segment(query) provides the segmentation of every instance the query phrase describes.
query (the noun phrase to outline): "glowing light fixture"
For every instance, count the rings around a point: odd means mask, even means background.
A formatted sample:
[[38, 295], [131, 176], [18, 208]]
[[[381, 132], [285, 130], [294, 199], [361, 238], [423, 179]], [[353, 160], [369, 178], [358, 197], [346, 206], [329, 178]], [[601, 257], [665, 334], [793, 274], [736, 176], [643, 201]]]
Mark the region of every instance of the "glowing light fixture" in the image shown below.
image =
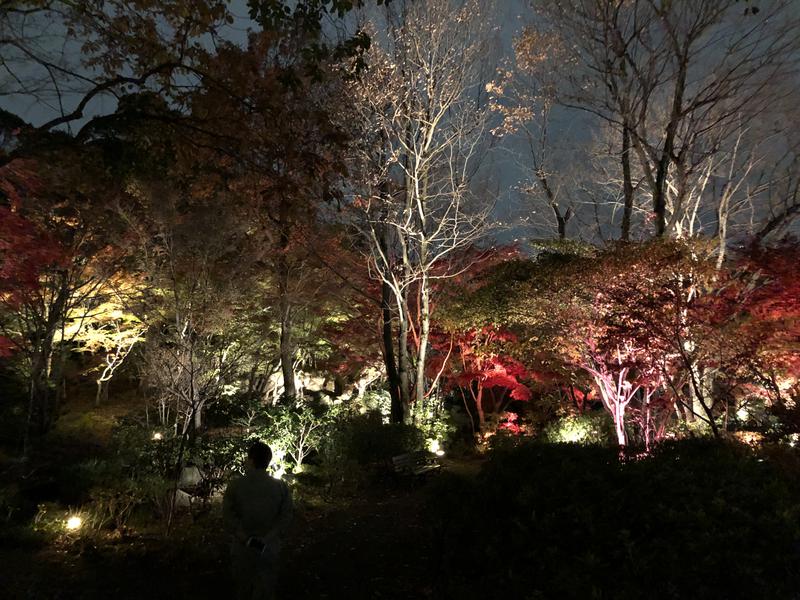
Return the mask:
[[428, 446], [431, 452], [438, 456], [443, 456], [445, 453], [441, 446], [441, 442], [438, 440], [430, 440]]
[[69, 517], [66, 523], [66, 529], [70, 531], [75, 531], [79, 529], [82, 525], [82, 521], [81, 517], [75, 515], [70, 517]]
[[163, 434], [160, 432], [155, 432], [152, 437], [152, 440], [157, 441], [161, 441], [163, 438]]

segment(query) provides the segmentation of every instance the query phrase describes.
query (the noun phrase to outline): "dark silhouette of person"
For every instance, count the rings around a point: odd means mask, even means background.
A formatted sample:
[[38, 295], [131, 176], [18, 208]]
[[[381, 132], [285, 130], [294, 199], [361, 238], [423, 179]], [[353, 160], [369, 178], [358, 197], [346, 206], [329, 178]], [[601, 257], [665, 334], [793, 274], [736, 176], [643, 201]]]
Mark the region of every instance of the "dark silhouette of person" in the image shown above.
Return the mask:
[[241, 600], [268, 600], [274, 598], [279, 553], [284, 535], [292, 514], [292, 502], [289, 490], [285, 483], [272, 477], [266, 470], [272, 459], [272, 452], [269, 446], [262, 442], [256, 442], [249, 448], [244, 475], [232, 481], [225, 491], [223, 503], [223, 517], [226, 529], [231, 535], [231, 559], [233, 576], [237, 586], [238, 596]]

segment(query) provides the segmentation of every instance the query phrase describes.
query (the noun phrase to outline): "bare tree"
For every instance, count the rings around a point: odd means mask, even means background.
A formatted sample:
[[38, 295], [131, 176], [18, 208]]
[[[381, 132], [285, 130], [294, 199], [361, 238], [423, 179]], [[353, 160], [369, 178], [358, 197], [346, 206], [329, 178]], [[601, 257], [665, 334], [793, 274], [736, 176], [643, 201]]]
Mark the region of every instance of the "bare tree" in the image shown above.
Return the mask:
[[[798, 56], [797, 19], [790, 2], [782, 0], [766, 3], [760, 11], [751, 11], [735, 0], [680, 0], [666, 3], [659, 0], [559, 0], [535, 3], [538, 19], [524, 34], [530, 48], [553, 35], [560, 39], [558, 58], [565, 67], [555, 95], [561, 106], [586, 111], [612, 126], [618, 135], [617, 152], [621, 174], [623, 213], [620, 237], [627, 240], [637, 194], [650, 200], [655, 236], [673, 234], [695, 210], [694, 200], [710, 179], [710, 164], [719, 163], [713, 156], [735, 145], [742, 118], [751, 118], [769, 109], [786, 90], [775, 84], [790, 75]], [[546, 71], [556, 68], [552, 61], [544, 61]], [[641, 182], [636, 180], [635, 171], [641, 172]]]
[[[387, 356], [391, 356], [391, 316], [398, 320], [398, 346], [394, 401], [393, 418], [408, 417], [412, 399], [420, 402], [427, 393], [425, 371], [436, 281], [453, 276], [466, 267], [453, 259], [484, 236], [486, 219], [492, 203], [479, 203], [472, 193], [470, 184], [485, 143], [489, 112], [482, 95], [485, 82], [481, 68], [488, 49], [490, 10], [477, 0], [394, 2], [386, 8], [383, 32], [373, 23], [375, 43], [368, 57], [369, 71], [353, 85], [358, 114], [366, 128], [359, 159], [369, 181], [358, 205], [363, 209], [362, 229], [369, 242], [369, 257], [374, 276], [381, 281], [384, 298], [384, 343]], [[412, 335], [416, 346], [416, 365], [412, 365], [408, 337]], [[395, 365], [386, 369], [391, 381]]]
[[514, 47], [514, 65], [499, 68], [495, 81], [486, 85], [491, 99], [491, 109], [503, 116], [502, 124], [493, 130], [494, 135], [503, 136], [520, 133], [525, 142], [525, 156], [522, 160], [522, 169], [530, 174], [530, 181], [522, 186], [521, 192], [532, 201], [535, 215], [540, 208], [552, 215], [558, 238], [562, 240], [567, 237], [566, 229], [569, 222], [575, 214], [576, 201], [574, 187], [563, 166], [556, 164], [559, 158], [558, 148], [551, 138], [552, 130], [551, 118], [555, 107], [558, 77], [548, 65], [560, 62], [566, 58], [561, 39], [555, 36], [528, 31], [516, 40]]

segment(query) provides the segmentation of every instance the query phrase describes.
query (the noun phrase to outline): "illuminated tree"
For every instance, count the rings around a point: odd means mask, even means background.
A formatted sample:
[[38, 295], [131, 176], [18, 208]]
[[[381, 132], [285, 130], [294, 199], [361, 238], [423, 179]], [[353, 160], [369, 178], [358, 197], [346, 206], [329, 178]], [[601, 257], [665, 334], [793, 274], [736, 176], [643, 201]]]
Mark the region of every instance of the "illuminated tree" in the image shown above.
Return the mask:
[[203, 137], [205, 158], [221, 175], [220, 184], [227, 187], [243, 207], [242, 218], [251, 224], [248, 230], [253, 260], [264, 266], [271, 285], [263, 302], [279, 323], [279, 346], [284, 395], [291, 400], [298, 394], [295, 384], [298, 361], [298, 327], [315, 303], [324, 269], [319, 259], [325, 236], [322, 232], [327, 207], [337, 200], [345, 169], [342, 159], [347, 135], [331, 115], [342, 100], [341, 79], [335, 71], [321, 67], [312, 75], [302, 74], [303, 46], [311, 41], [305, 34], [287, 30], [278, 36], [273, 33], [253, 34], [245, 50], [231, 45], [220, 48], [218, 55], [207, 67], [220, 73], [220, 81], [194, 97], [192, 103], [193, 114], [215, 131], [237, 131], [237, 136]]
[[134, 283], [119, 276], [107, 281], [94, 300], [92, 308], [76, 307], [65, 317], [66, 323], [62, 333], [63, 338], [77, 344], [80, 350], [95, 355], [102, 354], [101, 363], [95, 367], [97, 373], [95, 405], [99, 406], [102, 398], [108, 396], [108, 385], [117, 369], [121, 366], [135, 345], [142, 341], [146, 328], [144, 324], [128, 307], [129, 300], [137, 295]]
[[800, 344], [800, 284], [798, 277], [798, 263], [800, 252], [797, 241], [789, 239], [769, 247], [750, 246], [739, 259], [734, 275], [738, 284], [736, 301], [741, 307], [738, 318], [733, 327], [736, 342], [724, 355], [723, 368], [729, 376], [747, 384], [755, 384], [760, 394], [778, 409], [794, 409], [800, 401], [800, 358], [797, 351]]
[[[394, 356], [389, 350], [392, 318], [397, 320], [397, 365], [386, 363], [393, 392], [393, 417], [409, 419], [411, 400], [421, 402], [427, 392], [426, 369], [432, 313], [431, 306], [434, 281], [458, 273], [445, 267], [451, 257], [472, 245], [484, 234], [487, 208], [476, 206], [469, 184], [481, 149], [486, 126], [487, 110], [479, 95], [484, 83], [480, 67], [487, 47], [488, 15], [481, 3], [470, 0], [463, 2], [393, 2], [385, 11], [385, 34], [378, 35], [366, 59], [370, 70], [352, 86], [357, 115], [364, 127], [357, 166], [365, 182], [355, 206], [362, 211], [361, 227], [370, 244], [369, 259], [374, 276], [382, 282], [386, 357]], [[412, 334], [417, 338], [414, 366], [408, 340]], [[414, 292], [419, 293], [418, 320], [411, 309]]]
[[[11, 274], [21, 284], [14, 293], [3, 294], [5, 309], [0, 316], [0, 325], [5, 339], [13, 344], [19, 366], [30, 386], [24, 449], [29, 450], [31, 435], [45, 433], [57, 417], [59, 404], [64, 398], [63, 368], [69, 344], [84, 323], [82, 309], [88, 310], [102, 298], [104, 285], [120, 268], [120, 253], [114, 242], [119, 237], [120, 223], [114, 216], [111, 204], [123, 194], [102, 167], [100, 157], [91, 149], [77, 152], [71, 147], [59, 147], [55, 138], [47, 145], [27, 147], [24, 139], [17, 138], [17, 144], [31, 156], [24, 165], [24, 172], [36, 174], [20, 186], [20, 158], [7, 162], [3, 169], [7, 174], [4, 187], [9, 212], [3, 224], [13, 235], [7, 239], [8, 249], [17, 255], [12, 261], [3, 260], [8, 265], [28, 265], [26, 274], [18, 271]], [[79, 326], [69, 327], [68, 319], [73, 320]]]
[[221, 213], [215, 203], [225, 198], [221, 193], [200, 194], [184, 196], [178, 191], [140, 181], [135, 188], [136, 209], [124, 211], [124, 216], [129, 225], [128, 246], [132, 270], [136, 277], [147, 284], [129, 289], [124, 301], [127, 310], [132, 311], [146, 328], [146, 342], [142, 349], [142, 375], [146, 384], [154, 393], [160, 417], [165, 420], [169, 414], [177, 430], [183, 433], [194, 433], [202, 427], [204, 410], [237, 370], [241, 350], [234, 331], [226, 332], [226, 325], [233, 319], [244, 292], [239, 284], [246, 280], [251, 264], [246, 259], [247, 238], [243, 231], [247, 226], [232, 209]]
[[[63, 259], [62, 249], [54, 239], [16, 211], [0, 205], [0, 297], [6, 311], [15, 312], [22, 309], [23, 305], [38, 288], [41, 276], [49, 269], [59, 264]], [[8, 355], [22, 340], [13, 326], [3, 324], [3, 334], [0, 338], [0, 354]]]
[[[322, 324], [318, 331], [318, 345], [323, 339], [330, 352], [323, 360], [317, 360], [317, 366], [334, 374], [336, 393], [342, 393], [342, 384], [356, 381], [359, 399], [364, 395], [367, 386], [385, 378], [387, 361], [384, 353], [380, 283], [370, 276], [363, 254], [356, 246], [363, 241], [355, 232], [351, 235], [330, 235], [321, 249], [324, 253], [318, 258], [334, 276], [327, 291], [328, 302], [319, 303], [316, 312]], [[390, 353], [395, 340], [390, 338], [388, 346]]]
[[715, 364], [726, 320], [734, 319], [735, 311], [724, 310], [714, 287], [715, 265], [700, 248], [669, 241], [640, 245], [621, 244], [601, 250], [585, 249], [582, 254], [563, 255], [551, 252], [540, 255], [522, 281], [506, 286], [502, 321], [518, 333], [524, 355], [542, 356], [548, 354], [563, 366], [553, 372], [572, 367], [590, 375], [599, 398], [614, 421], [618, 444], [628, 445], [628, 426], [648, 448], [663, 436], [666, 421], [679, 404], [693, 411], [695, 400], [701, 408], [701, 415], [717, 433], [714, 400], [708, 393], [706, 372]]
[[[513, 344], [517, 339], [511, 334], [488, 325], [479, 329], [448, 333], [437, 332], [432, 341], [432, 348], [437, 351], [429, 366], [433, 378], [441, 377], [445, 383], [445, 389], [455, 389], [462, 395], [466, 411], [470, 416], [474, 432], [481, 438], [486, 432], [487, 413], [496, 416], [502, 413], [509, 402], [514, 400], [525, 401], [530, 400], [531, 392], [523, 382], [531, 377], [531, 373], [504, 349], [505, 345]], [[470, 405], [474, 406], [477, 416], [477, 424], [471, 415]], [[467, 402], [467, 393], [471, 401]]]
[[[719, 357], [720, 348], [731, 340], [724, 337], [726, 324], [735, 317], [736, 307], [726, 301], [724, 274], [719, 272], [704, 245], [666, 242], [635, 246], [634, 252], [624, 246], [605, 252], [601, 257], [599, 272], [610, 278], [606, 284], [596, 280], [594, 286], [605, 302], [603, 320], [606, 340], [623, 340], [640, 356], [639, 376], [650, 377], [644, 398], [649, 406], [652, 399], [660, 402], [652, 408], [676, 408], [680, 414], [686, 407], [692, 417], [698, 414], [707, 421], [715, 435], [719, 434], [716, 421], [717, 399], [710, 391]], [[647, 427], [657, 432], [656, 420]]]

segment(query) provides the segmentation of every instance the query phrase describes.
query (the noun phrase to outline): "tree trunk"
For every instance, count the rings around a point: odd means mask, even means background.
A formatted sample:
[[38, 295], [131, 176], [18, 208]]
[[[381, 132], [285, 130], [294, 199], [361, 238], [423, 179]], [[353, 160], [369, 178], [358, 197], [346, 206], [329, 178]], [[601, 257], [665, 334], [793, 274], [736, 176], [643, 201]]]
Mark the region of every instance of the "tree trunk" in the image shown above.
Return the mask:
[[281, 367], [284, 383], [284, 396], [286, 400], [290, 402], [294, 400], [297, 394], [294, 375], [294, 351], [291, 338], [291, 318], [290, 307], [283, 297], [281, 299], [281, 312], [280, 351]]
[[562, 240], [566, 239], [566, 227], [569, 220], [572, 216], [571, 208], [567, 208], [566, 212], [562, 215], [559, 207], [555, 202], [551, 202], [551, 207], [556, 218], [557, 224], [558, 239]]
[[566, 225], [573, 215], [571, 207], [568, 207], [564, 214], [561, 213], [560, 208], [556, 200], [556, 196], [548, 181], [547, 176], [544, 170], [540, 168], [536, 170], [536, 176], [548, 200], [557, 222], [558, 239], [562, 240], [566, 239]]
[[[384, 280], [381, 287], [382, 340], [384, 362], [386, 370], [391, 402], [390, 407], [390, 423], [401, 423], [403, 419], [403, 404], [401, 398], [401, 382], [398, 371], [394, 350], [394, 340], [392, 322], [392, 310], [391, 310], [393, 295], [390, 285]], [[383, 231], [380, 237], [381, 252], [388, 258], [389, 249], [386, 231]]]
[[45, 369], [41, 357], [41, 350], [35, 354], [32, 361], [29, 394], [28, 412], [26, 420], [26, 425], [23, 442], [23, 455], [28, 457], [31, 447], [32, 438], [36, 435], [41, 435], [46, 431], [45, 424], [47, 420], [45, 414], [49, 401], [47, 391], [47, 384], [44, 378]]
[[402, 416], [403, 422], [409, 423], [411, 415], [410, 378], [410, 372], [411, 368], [408, 344], [408, 338], [409, 332], [407, 311], [402, 311], [405, 313], [400, 315], [400, 323], [398, 337], [398, 366], [399, 392], [403, 415]]
[[100, 407], [102, 401], [107, 400], [108, 396], [108, 384], [104, 385], [104, 382], [101, 378], [96, 381], [96, 386], [95, 407]]
[[27, 457], [31, 444], [32, 435], [42, 435], [49, 430], [54, 420], [49, 389], [50, 371], [55, 335], [63, 318], [68, 296], [68, 283], [66, 275], [62, 273], [58, 293], [54, 301], [49, 308], [47, 320], [40, 332], [39, 347], [34, 350], [31, 360], [30, 387], [30, 393], [26, 429], [23, 440], [23, 452]]
[[280, 351], [281, 368], [284, 381], [284, 398], [291, 403], [297, 397], [294, 375], [294, 349], [292, 339], [292, 309], [289, 290], [290, 268], [287, 252], [288, 253], [290, 240], [289, 207], [288, 199], [282, 198], [280, 206], [280, 245], [277, 263], [279, 294], [280, 326]]
[[254, 361], [248, 375], [247, 392], [247, 397], [249, 398], [253, 396], [255, 392], [256, 382], [258, 375], [258, 370], [260, 366], [261, 360], [260, 354], [258, 353], [254, 356]]
[[193, 428], [196, 433], [201, 430], [203, 422], [202, 416], [203, 412], [203, 403], [198, 401], [196, 408], [194, 412], [193, 423]]
[[476, 410], [478, 417], [478, 435], [482, 438], [485, 431], [485, 414], [482, 403], [483, 393], [483, 387], [478, 383], [478, 389], [477, 394], [473, 397], [475, 398]]
[[617, 436], [619, 446], [623, 447], [627, 446], [627, 437], [625, 429], [624, 412], [618, 400], [614, 416], [615, 431]]
[[429, 283], [427, 278], [424, 273], [421, 283], [421, 322], [416, 374], [415, 389], [415, 401], [421, 406], [424, 399], [426, 390], [425, 381], [425, 370], [427, 355], [427, 350], [430, 328], [430, 296]]
[[[684, 360], [688, 363], [688, 367], [690, 378], [690, 383], [694, 398], [699, 404], [705, 414], [715, 439], [720, 437], [720, 432], [713, 415], [713, 407], [707, 404], [703, 388], [703, 373], [699, 372], [693, 362], [689, 362], [684, 355]], [[692, 403], [692, 409], [694, 412], [694, 400]]]
[[631, 219], [632, 215], [634, 191], [632, 181], [630, 155], [631, 146], [630, 141], [630, 133], [627, 127], [623, 125], [622, 150], [621, 160], [623, 175], [623, 212], [620, 239], [623, 241], [629, 241], [630, 237]]
[[655, 222], [655, 237], [662, 237], [667, 233], [666, 214], [666, 205], [667, 181], [670, 162], [672, 162], [675, 142], [683, 108], [683, 96], [686, 84], [688, 58], [684, 55], [678, 55], [679, 62], [672, 102], [670, 118], [665, 131], [664, 142], [657, 168], [653, 193], [653, 206]]
[[[410, 353], [408, 343], [410, 317], [408, 305], [408, 288], [404, 288], [398, 312], [400, 318], [398, 337], [398, 366], [400, 386], [400, 399], [403, 410], [403, 422], [411, 424], [411, 368]], [[402, 241], [402, 254], [403, 282], [409, 281], [412, 272], [411, 261], [409, 256], [407, 239], [401, 237]], [[406, 215], [411, 210], [408, 198], [409, 194], [406, 191]], [[406, 235], [401, 232], [401, 236]]]
[[394, 350], [394, 341], [390, 300], [391, 291], [385, 282], [382, 286], [382, 298], [381, 302], [382, 316], [382, 338], [385, 364], [391, 401], [390, 412], [390, 419], [392, 423], [401, 423], [403, 419], [403, 404], [401, 400], [401, 383], [396, 362]]

